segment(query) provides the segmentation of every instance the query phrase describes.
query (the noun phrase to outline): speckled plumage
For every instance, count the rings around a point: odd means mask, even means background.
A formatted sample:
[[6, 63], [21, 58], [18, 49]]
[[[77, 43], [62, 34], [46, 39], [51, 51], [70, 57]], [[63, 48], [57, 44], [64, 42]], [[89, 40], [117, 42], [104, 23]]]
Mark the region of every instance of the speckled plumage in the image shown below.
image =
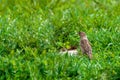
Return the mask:
[[79, 34], [81, 39], [80, 40], [80, 44], [81, 50], [83, 54], [87, 54], [90, 59], [92, 59], [92, 49], [88, 39], [85, 33], [84, 32], [80, 32]]

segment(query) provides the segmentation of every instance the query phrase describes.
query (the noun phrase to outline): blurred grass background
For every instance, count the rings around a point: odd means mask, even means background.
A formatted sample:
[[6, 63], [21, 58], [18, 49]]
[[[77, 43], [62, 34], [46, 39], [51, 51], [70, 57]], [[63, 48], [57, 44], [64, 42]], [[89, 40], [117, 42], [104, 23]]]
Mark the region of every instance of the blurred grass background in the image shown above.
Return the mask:
[[[0, 79], [8, 79], [6, 80], [15, 79], [13, 80], [20, 79], [30, 79], [35, 80], [33, 79], [41, 80], [45, 79], [49, 80], [58, 79], [65, 79], [69, 80], [71, 79], [84, 80], [95, 79], [100, 80], [98, 79], [109, 80], [116, 80], [120, 79], [120, 51], [120, 0], [18, 0], [0, 0]], [[79, 37], [78, 32], [83, 30], [87, 34], [92, 46], [93, 50], [93, 55], [94, 59], [90, 62], [85, 56], [79, 55], [81, 56], [68, 56], [66, 55], [62, 56], [58, 54], [59, 49], [63, 47], [68, 48], [72, 46], [77, 46], [79, 49]]]

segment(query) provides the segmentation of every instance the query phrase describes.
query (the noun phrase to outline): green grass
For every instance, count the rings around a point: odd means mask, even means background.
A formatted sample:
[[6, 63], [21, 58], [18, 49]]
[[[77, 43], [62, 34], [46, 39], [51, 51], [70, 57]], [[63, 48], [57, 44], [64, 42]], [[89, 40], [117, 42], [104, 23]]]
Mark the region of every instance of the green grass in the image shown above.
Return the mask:
[[[20, 79], [27, 80], [83, 80], [120, 80], [120, 0], [11, 0], [0, 0], [0, 79], [3, 80], [22, 80]], [[89, 60], [86, 56], [82, 55], [80, 51], [78, 56], [74, 56], [62, 55], [59, 54], [59, 50], [63, 47], [68, 48], [71, 46], [77, 46], [79, 51], [79, 41], [80, 39], [78, 33], [80, 31], [85, 31], [91, 43], [93, 50], [93, 60]]]

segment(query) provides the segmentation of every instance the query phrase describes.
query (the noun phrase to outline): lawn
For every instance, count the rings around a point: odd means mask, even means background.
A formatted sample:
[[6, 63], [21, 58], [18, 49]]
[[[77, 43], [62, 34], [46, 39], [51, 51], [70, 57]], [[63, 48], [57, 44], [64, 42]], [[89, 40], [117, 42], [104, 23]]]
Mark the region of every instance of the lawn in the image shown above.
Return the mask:
[[[0, 0], [0, 80], [119, 80], [120, 78], [120, 0]], [[90, 40], [93, 51], [93, 59], [89, 61], [88, 56], [82, 55], [80, 48], [79, 41], [80, 43], [80, 38], [78, 34], [79, 31], [84, 31], [87, 35], [89, 40]], [[76, 46], [79, 54], [76, 56], [70, 56], [66, 54], [64, 55], [59, 54], [61, 48], [69, 48], [72, 46]]]

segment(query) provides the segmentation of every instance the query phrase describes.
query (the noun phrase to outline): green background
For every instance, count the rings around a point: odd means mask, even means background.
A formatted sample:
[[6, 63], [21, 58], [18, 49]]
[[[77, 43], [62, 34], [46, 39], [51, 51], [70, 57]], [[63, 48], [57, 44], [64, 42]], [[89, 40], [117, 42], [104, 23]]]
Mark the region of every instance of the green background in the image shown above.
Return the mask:
[[[120, 78], [120, 0], [0, 0], [0, 79], [15, 80], [54, 80], [119, 80]], [[80, 39], [78, 33], [80, 31], [84, 31], [87, 35], [89, 40], [90, 40], [93, 51], [93, 60], [90, 61], [87, 56], [83, 56], [79, 48], [79, 41]], [[59, 52], [61, 48], [69, 48], [72, 46], [76, 46], [80, 54], [77, 56], [60, 55]]]

